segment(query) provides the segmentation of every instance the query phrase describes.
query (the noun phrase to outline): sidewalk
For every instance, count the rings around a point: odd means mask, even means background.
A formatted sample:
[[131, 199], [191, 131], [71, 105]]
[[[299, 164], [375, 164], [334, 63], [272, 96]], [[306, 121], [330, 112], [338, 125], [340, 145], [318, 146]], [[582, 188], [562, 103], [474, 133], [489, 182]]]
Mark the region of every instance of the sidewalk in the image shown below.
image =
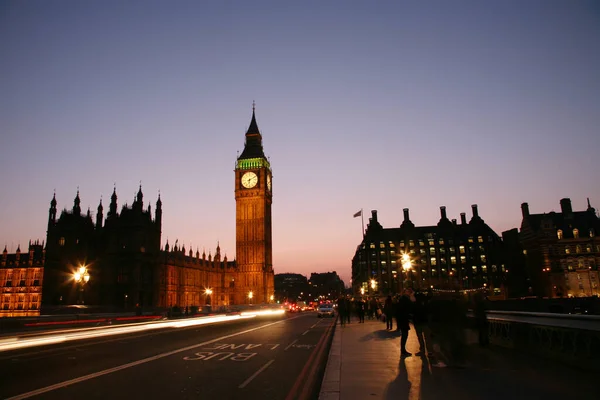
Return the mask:
[[[468, 361], [465, 368], [434, 368], [427, 357], [412, 356], [400, 358], [400, 332], [386, 331], [384, 322], [367, 320], [362, 325], [353, 319], [351, 323], [341, 327], [338, 320], [319, 396], [320, 400], [406, 399], [414, 400], [453, 399], [472, 399], [587, 399], [596, 398], [598, 391], [597, 378], [592, 372], [577, 370], [554, 362], [516, 353], [502, 348], [481, 349], [476, 344], [468, 347]], [[408, 351], [414, 354], [420, 350], [414, 330], [411, 326], [407, 347]]]

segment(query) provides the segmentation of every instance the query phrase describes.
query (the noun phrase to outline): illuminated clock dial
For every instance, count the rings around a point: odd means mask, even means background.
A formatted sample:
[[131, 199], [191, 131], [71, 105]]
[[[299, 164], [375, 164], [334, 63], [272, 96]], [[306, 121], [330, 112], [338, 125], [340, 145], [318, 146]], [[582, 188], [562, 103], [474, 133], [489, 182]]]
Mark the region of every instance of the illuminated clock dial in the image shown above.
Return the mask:
[[252, 188], [256, 186], [258, 182], [258, 178], [255, 172], [247, 172], [242, 175], [241, 181], [242, 185], [246, 188]]
[[271, 189], [271, 176], [269, 175], [267, 175], [267, 187], [270, 192]]

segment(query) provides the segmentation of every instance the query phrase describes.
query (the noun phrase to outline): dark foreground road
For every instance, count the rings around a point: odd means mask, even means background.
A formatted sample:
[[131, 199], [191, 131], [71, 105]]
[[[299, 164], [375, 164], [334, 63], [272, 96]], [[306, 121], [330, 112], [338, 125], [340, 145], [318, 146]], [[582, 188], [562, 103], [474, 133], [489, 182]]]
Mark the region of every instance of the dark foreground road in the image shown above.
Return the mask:
[[318, 319], [315, 313], [307, 313], [253, 318], [222, 323], [184, 328], [168, 328], [155, 331], [25, 349], [0, 353], [0, 398], [81, 399], [134, 399], [138, 398], [157, 399], [292, 399], [300, 392], [312, 369], [306, 363], [315, 360], [316, 350], [333, 323], [333, 319]]

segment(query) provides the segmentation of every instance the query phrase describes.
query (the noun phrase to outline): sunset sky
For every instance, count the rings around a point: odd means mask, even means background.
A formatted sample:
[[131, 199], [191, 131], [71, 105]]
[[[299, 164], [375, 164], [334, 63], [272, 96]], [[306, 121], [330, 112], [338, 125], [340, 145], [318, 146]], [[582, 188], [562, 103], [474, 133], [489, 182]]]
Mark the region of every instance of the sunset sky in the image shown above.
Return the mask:
[[270, 1], [1, 1], [0, 6], [0, 140], [2, 183], [0, 194], [0, 244], [11, 252], [26, 249], [29, 240], [44, 240], [50, 201], [55, 190], [59, 210], [70, 209], [79, 186], [83, 209], [95, 211], [102, 196], [106, 211], [115, 184], [120, 206], [132, 202], [141, 180], [145, 203], [154, 207], [159, 191], [163, 202], [163, 247], [167, 240], [213, 252], [218, 241], [230, 260], [235, 256], [234, 168], [256, 100], [256, 117], [273, 170], [273, 253], [275, 273], [336, 271], [349, 284], [352, 256], [361, 239], [361, 221], [352, 214], [364, 208], [366, 226], [371, 210], [377, 210], [383, 227], [399, 227], [405, 207], [416, 225], [433, 225], [439, 220], [439, 206], [446, 205], [449, 218], [471, 217], [471, 204], [478, 204], [481, 217], [498, 233], [521, 225], [520, 203], [528, 201], [532, 214], [560, 210], [560, 198], [570, 197], [575, 210], [584, 210], [588, 196], [593, 206], [600, 207], [600, 3], [592, 1]]

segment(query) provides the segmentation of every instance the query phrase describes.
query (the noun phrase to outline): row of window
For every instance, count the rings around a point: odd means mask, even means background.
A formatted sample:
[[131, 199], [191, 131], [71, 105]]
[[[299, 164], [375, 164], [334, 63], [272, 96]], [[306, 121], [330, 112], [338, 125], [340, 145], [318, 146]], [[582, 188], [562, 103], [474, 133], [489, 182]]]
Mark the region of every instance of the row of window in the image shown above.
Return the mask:
[[[414, 240], [408, 240], [408, 247], [414, 247], [417, 242], [419, 246], [424, 247], [426, 243], [424, 239], [420, 239], [416, 241]], [[431, 238], [426, 240], [429, 246], [436, 246], [436, 240]], [[437, 245], [445, 245], [445, 241], [444, 238], [437, 238]], [[387, 247], [391, 248], [395, 248], [396, 244], [392, 241], [387, 242]], [[477, 236], [477, 243], [484, 243], [484, 236]], [[380, 248], [386, 248], [386, 243], [382, 241], [378, 243]], [[405, 247], [405, 241], [400, 239], [399, 243], [399, 247]], [[475, 241], [474, 237], [468, 237], [468, 243], [474, 243]], [[376, 248], [376, 243], [372, 242], [368, 245], [372, 249]], [[454, 239], [448, 239], [448, 245], [454, 245]], [[487, 240], [492, 243], [492, 237], [488, 236]]]
[[[557, 230], [557, 235], [558, 239], [563, 239], [564, 237], [564, 235], [563, 230], [559, 230], [561, 229]], [[579, 231], [576, 227], [572, 232], [573, 232], [573, 238], [578, 239], [579, 237]], [[589, 230], [589, 236], [590, 238], [595, 236], [595, 233], [593, 228], [592, 228], [590, 229]]]
[[[564, 250], [565, 254], [571, 254], [572, 252], [572, 246], [565, 246]], [[582, 249], [583, 249], [581, 245], [576, 245], [575, 248], [575, 253], [582, 253]], [[586, 252], [590, 253], [594, 250], [591, 244], [587, 244], [586, 247]], [[596, 251], [600, 253], [600, 245], [596, 245]]]

